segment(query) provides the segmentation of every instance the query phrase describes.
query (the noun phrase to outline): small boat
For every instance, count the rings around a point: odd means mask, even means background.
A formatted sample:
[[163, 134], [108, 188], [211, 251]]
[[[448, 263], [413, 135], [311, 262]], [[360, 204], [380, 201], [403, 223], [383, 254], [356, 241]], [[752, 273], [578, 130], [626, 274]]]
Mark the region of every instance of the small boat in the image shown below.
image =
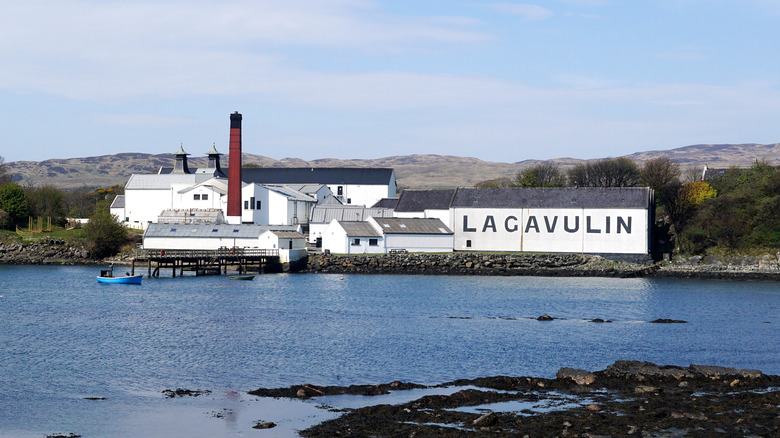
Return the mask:
[[97, 278], [98, 283], [123, 284], [141, 284], [143, 275], [131, 275], [128, 273], [123, 276], [113, 276], [113, 267], [110, 269], [101, 270], [100, 274]]
[[228, 277], [231, 280], [253, 280], [255, 276], [253, 275], [232, 275]]

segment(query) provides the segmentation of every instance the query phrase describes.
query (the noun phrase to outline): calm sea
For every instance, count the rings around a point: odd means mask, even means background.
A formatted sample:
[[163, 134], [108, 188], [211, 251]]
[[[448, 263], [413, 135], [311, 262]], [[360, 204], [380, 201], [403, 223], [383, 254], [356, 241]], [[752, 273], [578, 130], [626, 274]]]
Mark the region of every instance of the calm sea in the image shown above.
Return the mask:
[[[225, 277], [145, 278], [142, 285], [99, 285], [95, 279], [99, 268], [75, 267], [0, 267], [0, 437], [37, 437], [57, 433], [73, 433], [88, 437], [121, 436], [292, 436], [295, 430], [337, 415], [317, 407], [317, 401], [256, 400], [245, 392], [260, 387], [284, 387], [295, 384], [342, 385], [387, 382], [398, 380], [435, 384], [461, 378], [501, 375], [553, 376], [561, 366], [599, 370], [619, 359], [646, 360], [661, 364], [707, 364], [758, 369], [780, 375], [780, 295], [777, 282], [734, 282], [697, 280], [509, 277], [262, 275], [251, 281], [230, 281]], [[165, 399], [160, 392], [169, 388], [203, 389], [213, 391], [205, 397]], [[256, 420], [276, 421], [281, 427], [267, 431], [251, 430]], [[688, 324], [647, 324], [658, 318], [685, 320]], [[548, 323], [534, 320], [544, 313], [560, 319]], [[602, 324], [586, 321], [594, 317], [614, 321]]]

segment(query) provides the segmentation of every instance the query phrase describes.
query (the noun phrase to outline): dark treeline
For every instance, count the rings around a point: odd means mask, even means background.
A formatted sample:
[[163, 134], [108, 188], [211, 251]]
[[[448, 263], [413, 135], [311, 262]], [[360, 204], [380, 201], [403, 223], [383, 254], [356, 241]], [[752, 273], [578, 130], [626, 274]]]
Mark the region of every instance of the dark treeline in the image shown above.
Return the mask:
[[657, 251], [666, 252], [676, 251], [694, 254], [713, 252], [763, 252], [780, 250], [780, 169], [763, 162], [757, 162], [748, 169], [731, 168], [703, 181], [703, 169], [689, 169], [683, 172], [678, 164], [666, 156], [648, 161], [641, 166], [626, 158], [610, 158], [578, 164], [565, 172], [554, 163], [545, 162], [519, 172], [515, 176], [483, 181], [477, 187], [623, 187], [646, 186], [652, 188], [656, 195], [656, 234], [659, 238]]

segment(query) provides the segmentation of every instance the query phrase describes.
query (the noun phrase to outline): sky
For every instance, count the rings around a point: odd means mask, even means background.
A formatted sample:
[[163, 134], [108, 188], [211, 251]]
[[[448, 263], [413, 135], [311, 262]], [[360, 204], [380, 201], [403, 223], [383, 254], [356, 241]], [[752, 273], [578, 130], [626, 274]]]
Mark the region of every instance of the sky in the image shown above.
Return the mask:
[[127, 152], [174, 153], [181, 146], [194, 157], [203, 156], [215, 145], [220, 152], [228, 153], [229, 115], [236, 110], [243, 114], [243, 151], [270, 157], [362, 159], [415, 154], [454, 155], [501, 162], [567, 157], [590, 159], [709, 143], [780, 143], [780, 0], [549, 0], [543, 1], [415, 0], [162, 0], [0, 0], [0, 154], [6, 162], [94, 156]]

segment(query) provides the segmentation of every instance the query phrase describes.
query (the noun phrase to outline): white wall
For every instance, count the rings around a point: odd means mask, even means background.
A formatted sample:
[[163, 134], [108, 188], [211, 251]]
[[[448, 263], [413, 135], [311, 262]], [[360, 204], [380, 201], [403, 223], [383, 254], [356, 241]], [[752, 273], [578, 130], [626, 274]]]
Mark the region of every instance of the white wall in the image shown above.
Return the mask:
[[346, 231], [341, 227], [335, 219], [326, 227], [326, 228], [322, 234], [323, 242], [322, 247], [324, 252], [326, 250], [332, 253], [343, 254], [347, 253], [348, 244]]
[[404, 249], [410, 252], [452, 252], [453, 248], [453, 235], [431, 235], [409, 234], [385, 234], [386, 248], [388, 252], [393, 249]]
[[[347, 200], [351, 200], [350, 205], [363, 205], [368, 207], [372, 206], [381, 199], [391, 197], [395, 197], [396, 193], [394, 184], [389, 187], [386, 185], [360, 185], [338, 184], [328, 184], [328, 187], [334, 195], [342, 199], [345, 204], [347, 204]], [[343, 194], [338, 196], [338, 186], [343, 187]]]
[[127, 225], [133, 228], [145, 229], [149, 222], [156, 222], [163, 210], [172, 208], [172, 190], [168, 189], [150, 190], [152, 189], [134, 190], [129, 190], [125, 189], [125, 216], [130, 219]]
[[189, 250], [214, 250], [223, 247], [231, 247], [235, 246], [241, 248], [265, 248], [259, 245], [261, 242], [256, 238], [220, 238], [208, 237], [194, 238], [152, 237], [144, 237], [144, 249]]
[[[494, 251], [561, 252], [645, 254], [648, 250], [648, 211], [643, 209], [491, 209], [455, 208], [453, 212], [454, 249], [459, 250]], [[470, 248], [466, 241], [472, 242]]]

